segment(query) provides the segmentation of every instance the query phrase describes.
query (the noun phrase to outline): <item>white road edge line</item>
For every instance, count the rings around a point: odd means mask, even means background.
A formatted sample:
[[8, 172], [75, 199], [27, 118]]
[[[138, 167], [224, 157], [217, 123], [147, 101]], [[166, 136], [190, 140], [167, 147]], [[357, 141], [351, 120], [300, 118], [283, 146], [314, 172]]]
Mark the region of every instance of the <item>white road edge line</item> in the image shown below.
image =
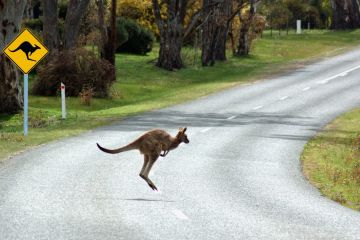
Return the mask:
[[212, 127], [207, 127], [209, 128], [202, 129], [201, 132], [204, 133], [212, 129]]
[[261, 104], [260, 106], [254, 107], [253, 110], [257, 110], [263, 108], [263, 106]]
[[290, 97], [288, 96], [284, 96], [279, 99], [281, 100], [285, 100]]
[[355, 70], [360, 68], [360, 65], [357, 66], [342, 72], [326, 79], [316, 82], [319, 84], [325, 84], [330, 81], [336, 78], [341, 76], [341, 77], [345, 76], [349, 73]]
[[180, 219], [187, 220], [189, 219], [181, 210], [175, 209], [173, 210], [172, 211], [172, 212], [176, 217]]
[[232, 117], [228, 117], [227, 120], [231, 120], [236, 118], [236, 116], [230, 116]]
[[306, 87], [301, 90], [306, 91], [307, 91], [311, 89], [311, 87]]

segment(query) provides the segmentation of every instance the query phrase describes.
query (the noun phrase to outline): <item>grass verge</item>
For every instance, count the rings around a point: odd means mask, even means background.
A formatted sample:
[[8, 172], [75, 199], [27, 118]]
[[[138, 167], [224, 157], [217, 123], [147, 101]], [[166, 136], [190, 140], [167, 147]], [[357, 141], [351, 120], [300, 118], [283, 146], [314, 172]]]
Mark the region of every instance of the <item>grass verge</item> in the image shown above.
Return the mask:
[[360, 211], [360, 108], [340, 116], [326, 127], [323, 131], [309, 141], [305, 147], [301, 158], [303, 167], [303, 172], [310, 182], [320, 190], [322, 194], [350, 208]]
[[[253, 43], [251, 56], [240, 58], [229, 57], [228, 62], [218, 63], [213, 67], [201, 68], [199, 57], [194, 59], [194, 50], [190, 48], [183, 48], [183, 58], [187, 67], [181, 71], [169, 72], [156, 68], [153, 63], [157, 56], [158, 49], [154, 49], [148, 56], [140, 56], [121, 54], [116, 56], [117, 81], [112, 88], [112, 97], [108, 99], [93, 99], [90, 106], [83, 106], [78, 98], [67, 98], [68, 119], [60, 120], [61, 112], [60, 97], [44, 97], [29, 95], [30, 117], [29, 121], [30, 125], [29, 134], [25, 139], [22, 135], [22, 115], [0, 115], [0, 159], [4, 159], [15, 153], [34, 146], [67, 136], [75, 135], [87, 130], [109, 123], [113, 120], [147, 111], [164, 107], [190, 100], [243, 83], [258, 79], [262, 79], [302, 65], [319, 57], [334, 55], [360, 44], [360, 30], [335, 32], [331, 31], [322, 31], [312, 30], [301, 35], [291, 34], [282, 36], [265, 34], [263, 38], [257, 40]], [[35, 76], [31, 76], [32, 82]]]

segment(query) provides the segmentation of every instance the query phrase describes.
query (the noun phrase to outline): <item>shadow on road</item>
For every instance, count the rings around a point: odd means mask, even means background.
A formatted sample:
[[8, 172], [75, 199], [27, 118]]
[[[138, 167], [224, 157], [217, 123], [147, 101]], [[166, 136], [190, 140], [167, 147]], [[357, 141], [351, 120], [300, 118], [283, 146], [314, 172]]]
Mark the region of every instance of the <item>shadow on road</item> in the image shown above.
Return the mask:
[[[261, 124], [278, 125], [305, 126], [311, 128], [317, 129], [321, 126], [315, 123], [316, 119], [309, 117], [285, 114], [277, 114], [256, 112], [243, 114], [235, 113], [234, 114], [228, 113], [224, 114], [220, 113], [189, 113], [177, 111], [156, 111], [142, 115], [129, 118], [115, 125], [104, 127], [98, 130], [103, 130], [110, 131], [108, 130], [121, 131], [144, 131], [155, 128], [176, 128], [184, 126], [191, 127], [236, 127], [244, 125]], [[227, 119], [232, 116], [236, 116], [236, 118], [231, 120]]]

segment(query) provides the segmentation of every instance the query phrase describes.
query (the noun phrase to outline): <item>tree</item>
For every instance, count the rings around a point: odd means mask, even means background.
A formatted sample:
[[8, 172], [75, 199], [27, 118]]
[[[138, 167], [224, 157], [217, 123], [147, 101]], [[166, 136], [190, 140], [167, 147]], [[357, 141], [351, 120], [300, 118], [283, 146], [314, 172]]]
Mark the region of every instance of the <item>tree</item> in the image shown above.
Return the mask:
[[355, 28], [360, 27], [360, 5], [359, 0], [331, 0], [331, 5], [333, 12], [332, 26], [331, 27], [335, 29], [351, 29]]
[[23, 103], [22, 100], [22, 94], [19, 83], [20, 75], [15, 65], [6, 57], [2, 53], [3, 48], [14, 38], [19, 31], [23, 14], [27, 0], [0, 0], [0, 22], [3, 24], [0, 24], [0, 95], [0, 113], [15, 113], [19, 112], [22, 108]]
[[161, 7], [158, 0], [153, 0], [153, 5], [155, 17], [155, 21], [158, 27], [160, 35], [160, 44], [159, 57], [156, 65], [161, 68], [169, 70], [179, 69], [183, 67], [183, 63], [181, 57], [181, 50], [183, 42], [184, 32], [184, 21], [188, 4], [188, 0], [167, 0], [163, 1], [165, 5], [164, 6], [166, 10], [165, 16], [162, 16]]
[[45, 47], [46, 45], [50, 52], [52, 54], [54, 50], [58, 49], [59, 45], [58, 23], [58, 0], [43, 0], [43, 35]]
[[107, 28], [107, 40], [105, 44], [104, 45], [104, 59], [108, 60], [111, 64], [115, 66], [115, 61], [116, 41], [116, 5], [117, 1], [115, 0], [111, 0], [111, 10], [110, 23], [110, 27]]
[[248, 12], [244, 14], [240, 12], [240, 27], [239, 40], [237, 49], [235, 53], [236, 56], [248, 55], [250, 50], [250, 45], [251, 41], [249, 38], [249, 32], [253, 19], [255, 15], [255, 4], [256, 0], [250, 0], [250, 7]]
[[202, 28], [202, 65], [205, 66], [214, 64], [216, 60], [222, 61], [226, 60], [226, 41], [230, 23], [229, 19], [231, 14], [232, 6], [232, 0], [203, 0], [203, 5], [202, 9], [204, 13], [204, 22], [201, 24]]
[[105, 44], [107, 41], [108, 40], [107, 29], [105, 22], [105, 4], [104, 0], [97, 0], [98, 12], [98, 27], [100, 31], [101, 40], [100, 40], [98, 45], [100, 54], [100, 57], [103, 58], [105, 57]]
[[89, 5], [90, 0], [70, 0], [68, 6], [65, 20], [64, 35], [64, 48], [66, 49], [70, 49], [76, 47], [76, 41], [78, 37], [80, 26], [80, 21], [86, 10], [88, 5]]

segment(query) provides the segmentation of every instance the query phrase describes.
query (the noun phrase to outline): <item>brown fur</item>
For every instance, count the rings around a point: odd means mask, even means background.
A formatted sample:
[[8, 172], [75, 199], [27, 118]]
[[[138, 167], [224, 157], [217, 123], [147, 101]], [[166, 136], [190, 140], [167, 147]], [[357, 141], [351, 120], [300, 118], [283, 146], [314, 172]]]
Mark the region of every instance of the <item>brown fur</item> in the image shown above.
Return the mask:
[[137, 139], [131, 143], [123, 147], [118, 148], [113, 150], [104, 148], [97, 144], [98, 148], [106, 153], [115, 154], [127, 151], [138, 149], [144, 156], [144, 163], [140, 172], [140, 177], [144, 179], [153, 190], [158, 190], [154, 184], [148, 177], [150, 171], [154, 163], [155, 163], [159, 156], [165, 157], [169, 152], [171, 150], [177, 148], [179, 144], [183, 142], [187, 144], [189, 141], [185, 132], [187, 128], [180, 128], [178, 133], [175, 138], [163, 130], [157, 129], [149, 131], [145, 133]]

